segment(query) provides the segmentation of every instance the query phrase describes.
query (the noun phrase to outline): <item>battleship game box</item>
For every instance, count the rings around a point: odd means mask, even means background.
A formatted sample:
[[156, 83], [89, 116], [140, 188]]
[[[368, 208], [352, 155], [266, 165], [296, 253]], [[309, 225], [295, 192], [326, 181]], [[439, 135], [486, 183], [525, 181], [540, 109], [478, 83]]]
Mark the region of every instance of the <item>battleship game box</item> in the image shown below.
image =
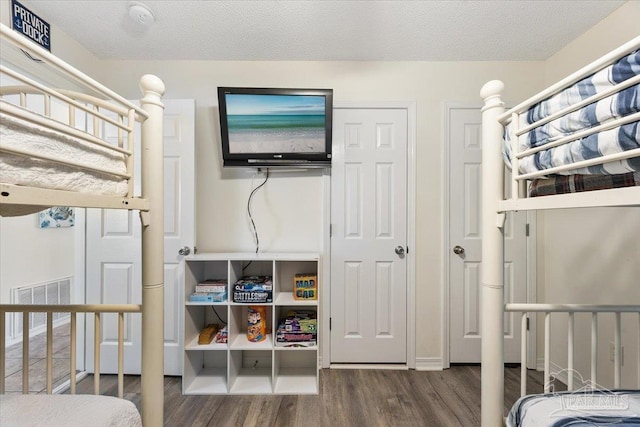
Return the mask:
[[259, 303], [269, 303], [273, 302], [273, 285], [271, 276], [246, 276], [235, 282], [233, 289], [233, 302], [240, 303], [250, 303], [254, 304]]

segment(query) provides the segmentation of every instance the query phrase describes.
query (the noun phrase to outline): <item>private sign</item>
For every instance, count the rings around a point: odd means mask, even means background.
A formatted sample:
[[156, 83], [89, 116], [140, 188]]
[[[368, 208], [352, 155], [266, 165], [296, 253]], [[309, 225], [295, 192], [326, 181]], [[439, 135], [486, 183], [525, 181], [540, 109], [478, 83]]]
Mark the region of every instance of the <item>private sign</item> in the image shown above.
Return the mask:
[[51, 51], [50, 25], [28, 9], [16, 0], [12, 0], [13, 29], [21, 33], [47, 50]]

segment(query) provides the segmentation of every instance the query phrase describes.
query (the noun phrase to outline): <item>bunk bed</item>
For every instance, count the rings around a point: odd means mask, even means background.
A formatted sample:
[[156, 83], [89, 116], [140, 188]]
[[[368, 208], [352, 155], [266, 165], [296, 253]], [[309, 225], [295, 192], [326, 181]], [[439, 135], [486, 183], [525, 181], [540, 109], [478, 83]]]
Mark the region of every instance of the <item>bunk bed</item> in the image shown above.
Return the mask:
[[[551, 425], [547, 411], [562, 409], [561, 395], [551, 392], [550, 351], [550, 317], [560, 313], [567, 318], [567, 367], [571, 373], [574, 367], [574, 314], [583, 312], [591, 313], [591, 386], [586, 389], [593, 396], [597, 387], [598, 317], [600, 313], [615, 313], [615, 339], [614, 388], [619, 388], [621, 383], [621, 314], [632, 313], [640, 330], [640, 306], [624, 305], [620, 306], [589, 304], [505, 304], [503, 269], [503, 228], [506, 214], [513, 211], [614, 206], [640, 206], [640, 36], [632, 40], [506, 112], [500, 96], [505, 84], [496, 80], [485, 83], [480, 93], [485, 102], [482, 111], [483, 167], [482, 224], [482, 355], [481, 422], [483, 427], [508, 426]], [[544, 314], [544, 392], [548, 395], [521, 398], [506, 421], [503, 414], [504, 400], [504, 317], [506, 313], [520, 313], [522, 330], [521, 395], [526, 395], [527, 315], [533, 313]], [[640, 395], [630, 391], [625, 397], [631, 399], [628, 412], [608, 414], [631, 423], [621, 425], [640, 425], [640, 420], [631, 416], [640, 409]], [[522, 418], [531, 401], [544, 412], [537, 417], [541, 424], [526, 424]], [[505, 166], [511, 169], [511, 194], [505, 194]], [[637, 341], [638, 351], [637, 372], [640, 390], [640, 331]], [[571, 374], [567, 385], [568, 393], [577, 393]], [[586, 420], [598, 414], [583, 414]]]
[[[135, 425], [141, 422], [147, 427], [163, 426], [163, 309], [164, 305], [163, 264], [164, 233], [163, 226], [163, 106], [161, 99], [165, 89], [161, 80], [153, 75], [145, 75], [140, 79], [141, 98], [139, 107], [5, 26], [0, 26], [2, 61], [0, 72], [4, 87], [0, 88], [0, 215], [5, 216], [25, 215], [54, 206], [63, 206], [138, 210], [142, 224], [142, 304], [0, 305], [0, 413], [0, 425], [38, 425], [38, 420], [47, 420], [46, 425], [87, 425], [89, 418], [91, 425]], [[76, 333], [78, 314], [95, 317], [94, 394], [100, 395], [100, 318], [105, 313], [118, 313], [118, 397], [75, 394], [76, 380]], [[123, 342], [125, 313], [140, 313], [142, 320], [141, 416], [132, 402], [123, 399]], [[52, 315], [60, 312], [70, 312], [71, 334], [70, 395], [52, 395]], [[47, 395], [29, 395], [29, 315], [34, 312], [47, 314]], [[5, 394], [5, 333], [7, 313], [23, 313], [22, 395]], [[12, 54], [28, 56], [39, 63], [28, 62], [32, 68], [47, 66], [79, 90], [54, 89], [31, 77], [6, 56]], [[140, 131], [141, 188], [137, 196], [134, 183], [134, 134]], [[35, 95], [39, 102], [29, 102]], [[63, 417], [62, 421], [51, 417]]]

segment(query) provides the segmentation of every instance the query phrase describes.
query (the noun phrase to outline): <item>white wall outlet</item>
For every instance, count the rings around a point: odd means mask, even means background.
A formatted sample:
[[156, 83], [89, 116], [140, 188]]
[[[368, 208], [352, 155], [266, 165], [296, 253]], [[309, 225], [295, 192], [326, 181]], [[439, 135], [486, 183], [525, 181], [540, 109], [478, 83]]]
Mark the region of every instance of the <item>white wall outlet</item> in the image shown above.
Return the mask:
[[[615, 346], [614, 342], [610, 342], [609, 349], [609, 358], [611, 362], [615, 362]], [[620, 346], [621, 360], [621, 366], [625, 365], [624, 364], [624, 346]]]

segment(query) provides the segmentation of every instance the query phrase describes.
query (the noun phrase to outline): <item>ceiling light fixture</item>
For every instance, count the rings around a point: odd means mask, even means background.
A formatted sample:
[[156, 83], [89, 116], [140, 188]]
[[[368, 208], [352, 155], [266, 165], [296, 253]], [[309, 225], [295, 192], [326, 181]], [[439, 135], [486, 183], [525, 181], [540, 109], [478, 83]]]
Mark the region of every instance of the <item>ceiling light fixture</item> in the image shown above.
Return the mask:
[[138, 24], [148, 27], [152, 25], [155, 21], [155, 17], [151, 9], [146, 5], [140, 2], [136, 1], [131, 1], [128, 6], [129, 15], [132, 20]]

